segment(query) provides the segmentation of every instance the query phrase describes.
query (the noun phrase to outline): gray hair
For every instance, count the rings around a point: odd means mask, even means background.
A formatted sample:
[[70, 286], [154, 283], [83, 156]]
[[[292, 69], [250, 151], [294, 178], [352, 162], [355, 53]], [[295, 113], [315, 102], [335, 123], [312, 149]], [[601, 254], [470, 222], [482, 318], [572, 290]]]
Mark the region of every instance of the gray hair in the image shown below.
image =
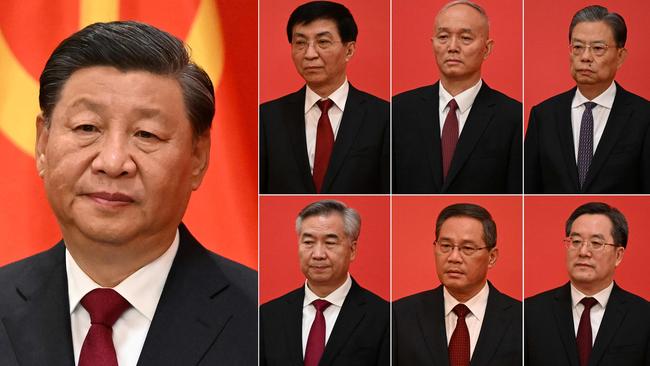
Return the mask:
[[612, 31], [617, 47], [621, 48], [625, 47], [627, 36], [627, 30], [625, 22], [622, 16], [617, 13], [609, 12], [607, 8], [599, 5], [591, 5], [580, 10], [574, 15], [570, 24], [569, 33], [569, 42], [572, 42], [572, 33], [574, 28], [578, 23], [585, 22], [596, 22], [601, 21], [607, 24]]
[[344, 225], [344, 231], [346, 235], [354, 241], [357, 240], [360, 234], [361, 222], [361, 217], [355, 209], [349, 207], [342, 202], [335, 200], [321, 200], [310, 204], [301, 210], [296, 219], [296, 233], [300, 235], [302, 223], [307, 218], [315, 216], [328, 216], [334, 213], [341, 215]]
[[484, 18], [488, 27], [488, 32], [489, 30], [489, 24], [490, 26], [489, 18], [486, 12], [481, 6], [474, 2], [469, 0], [453, 0], [444, 5], [441, 9], [438, 14], [447, 9], [456, 5], [466, 5], [471, 7], [477, 11], [478, 11], [480, 15]]

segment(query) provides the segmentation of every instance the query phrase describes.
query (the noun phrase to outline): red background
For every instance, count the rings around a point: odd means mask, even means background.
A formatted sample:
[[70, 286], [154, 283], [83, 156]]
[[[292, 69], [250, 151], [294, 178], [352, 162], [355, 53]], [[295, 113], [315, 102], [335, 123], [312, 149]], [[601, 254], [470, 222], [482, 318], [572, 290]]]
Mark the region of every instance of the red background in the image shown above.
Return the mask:
[[390, 276], [389, 272], [390, 250], [389, 246], [390, 226], [389, 196], [343, 197], [331, 197], [303, 196], [297, 197], [261, 196], [260, 204], [260, 303], [264, 303], [295, 289], [304, 284], [305, 278], [299, 268], [298, 253], [298, 239], [295, 230], [295, 219], [300, 210], [309, 204], [321, 199], [337, 199], [358, 211], [361, 217], [361, 231], [357, 246], [357, 257], [350, 265], [350, 273], [361, 286], [388, 300]]
[[[526, 1], [524, 21], [525, 27], [525, 61], [524, 74], [525, 82], [524, 91], [525, 95], [524, 106], [526, 126], [531, 107], [557, 94], [567, 91], [575, 85], [569, 70], [568, 32], [571, 19], [577, 11], [595, 2], [587, 0], [567, 0], [550, 3], [542, 1]], [[624, 89], [650, 99], [650, 88], [647, 63], [650, 56], [650, 45], [647, 40], [650, 33], [650, 23], [647, 18], [650, 13], [650, 3], [645, 0], [618, 1], [614, 0], [602, 0], [597, 3], [608, 8], [610, 12], [617, 12], [624, 18], [628, 31], [626, 46], [628, 52], [627, 59], [617, 73], [616, 79]]]
[[522, 212], [520, 196], [504, 196], [500, 197], [480, 196], [450, 196], [428, 197], [395, 196], [393, 200], [393, 285], [392, 289], [393, 299], [398, 299], [408, 295], [437, 287], [440, 283], [436, 275], [433, 245], [435, 238], [435, 221], [440, 211], [447, 206], [456, 203], [474, 203], [486, 208], [491, 214], [497, 226], [497, 244], [499, 255], [496, 265], [488, 271], [488, 278], [498, 290], [515, 298], [521, 299], [522, 287], [522, 249], [521, 245], [522, 233]]
[[647, 240], [650, 236], [650, 227], [647, 213], [650, 206], [650, 197], [597, 196], [581, 197], [547, 197], [535, 196], [525, 198], [525, 225], [524, 229], [525, 247], [525, 296], [527, 297], [562, 285], [569, 281], [565, 261], [566, 250], [562, 241], [565, 236], [564, 228], [566, 220], [577, 207], [585, 203], [595, 201], [604, 202], [620, 210], [627, 219], [629, 230], [628, 244], [622, 262], [616, 270], [615, 280], [622, 288], [650, 300], [650, 282], [648, 282], [648, 260], [650, 256], [650, 247]]
[[[432, 84], [438, 80], [438, 72], [432, 47], [431, 38], [433, 36], [434, 20], [437, 13], [448, 1], [401, 0], [393, 2], [393, 70], [392, 95], [421, 86]], [[483, 64], [482, 73], [484, 81], [492, 88], [500, 91], [517, 100], [522, 101], [522, 0], [484, 0], [478, 2], [485, 10], [490, 20], [490, 36], [495, 42], [491, 55]], [[548, 15], [548, 10], [542, 14]]]
[[[351, 11], [359, 30], [355, 54], [348, 64], [347, 71], [349, 82], [359, 89], [384, 99], [389, 100], [390, 72], [389, 66], [390, 34], [390, 1], [349, 0], [340, 2]], [[296, 71], [291, 58], [291, 49], [286, 34], [286, 24], [292, 11], [306, 0], [259, 0], [259, 96], [262, 103], [296, 91], [304, 85], [304, 81]]]

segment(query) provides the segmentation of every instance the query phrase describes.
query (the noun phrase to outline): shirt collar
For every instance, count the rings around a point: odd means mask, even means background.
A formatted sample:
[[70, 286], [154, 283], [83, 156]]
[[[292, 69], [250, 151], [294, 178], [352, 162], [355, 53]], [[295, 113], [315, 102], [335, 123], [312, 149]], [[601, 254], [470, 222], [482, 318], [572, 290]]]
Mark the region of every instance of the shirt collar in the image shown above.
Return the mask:
[[[179, 246], [179, 233], [177, 229], [175, 238], [169, 248], [159, 257], [132, 274], [112, 289], [117, 292], [129, 302], [133, 307], [150, 321], [152, 320], [166, 280]], [[89, 277], [78, 265], [66, 248], [65, 255], [70, 313], [74, 312], [79, 305], [82, 298], [90, 291], [102, 287]]]
[[[600, 106], [610, 109], [612, 108], [616, 93], [616, 84], [612, 81], [611, 85], [602, 93], [592, 100], [590, 101], [595, 103]], [[590, 100], [585, 97], [580, 91], [577, 87], [575, 95], [572, 102], [571, 108], [575, 108], [582, 105]]]
[[325, 297], [321, 298], [312, 291], [307, 284], [307, 281], [305, 281], [305, 294], [303, 303], [303, 307], [310, 305], [313, 301], [319, 299], [323, 299], [338, 307], [342, 307], [344, 301], [352, 285], [352, 281], [350, 276], [348, 272], [347, 279], [342, 285]]
[[453, 96], [446, 90], [441, 81], [439, 84], [439, 106], [441, 111], [444, 110], [451, 99], [455, 99], [458, 105], [458, 109], [460, 113], [464, 113], [472, 106], [475, 99], [482, 85], [482, 81], [480, 78], [479, 81], [473, 86], [467, 89], [455, 96]]
[[349, 84], [346, 78], [343, 84], [331, 94], [323, 99], [307, 85], [306, 87], [305, 106], [304, 112], [306, 113], [320, 100], [331, 99], [338, 108], [342, 111], [344, 110], [349, 90]]
[[[478, 320], [482, 321], [486, 310], [489, 293], [489, 286], [486, 281], [484, 286], [474, 297], [463, 303], [468, 307], [471, 312]], [[460, 302], [451, 295], [447, 289], [443, 285], [443, 293], [445, 312], [445, 318], [452, 312], [454, 307]]]
[[[599, 292], [590, 297], [595, 298], [602, 307], [605, 308], [607, 304], [609, 298], [613, 289], [613, 280], [608, 286]], [[571, 291], [572, 304], [572, 308], [575, 308], [580, 302], [583, 298], [588, 296], [584, 294], [580, 291], [571, 283], [570, 285]]]

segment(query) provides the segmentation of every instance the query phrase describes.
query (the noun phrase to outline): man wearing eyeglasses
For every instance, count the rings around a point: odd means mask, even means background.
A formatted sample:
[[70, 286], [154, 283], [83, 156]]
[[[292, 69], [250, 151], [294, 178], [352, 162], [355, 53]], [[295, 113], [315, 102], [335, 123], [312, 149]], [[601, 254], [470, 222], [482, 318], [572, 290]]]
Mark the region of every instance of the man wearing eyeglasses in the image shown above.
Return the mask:
[[571, 74], [577, 86], [569, 91], [551, 98], [532, 108], [525, 140], [525, 193], [650, 193], [650, 102], [627, 91], [614, 81], [617, 71], [623, 64], [627, 55], [626, 43], [627, 29], [624, 20], [619, 14], [610, 12], [605, 7], [594, 5], [582, 9], [574, 15], [569, 28], [569, 53]]
[[477, 365], [488, 366], [522, 366], [521, 336], [522, 310], [521, 302], [499, 292], [487, 279], [487, 271], [496, 264], [498, 256], [496, 245], [496, 225], [488, 211], [483, 207], [473, 204], [455, 204], [442, 209], [436, 221], [436, 238], [434, 249], [437, 275], [442, 285], [434, 289], [400, 299], [393, 304], [393, 366], [441, 365], [460, 366]]
[[287, 26], [287, 34], [295, 67], [307, 84], [298, 91], [260, 106], [260, 193], [292, 193], [303, 194], [326, 193], [389, 193], [389, 137], [389, 103], [355, 88], [347, 81], [346, 68], [356, 49], [357, 26], [349, 10], [343, 5], [327, 1], [315, 1], [301, 5], [291, 14]]
[[537, 295], [525, 300], [525, 366], [532, 366], [588, 366], [607, 366], [611, 365], [642, 366], [650, 365], [650, 307], [647, 301], [620, 288], [613, 280], [616, 267], [622, 262], [628, 239], [628, 226], [625, 218], [619, 210], [604, 203], [592, 202], [578, 207], [567, 220], [565, 229], [566, 263], [570, 281], [563, 286]]
[[522, 116], [521, 103], [489, 87], [481, 78], [481, 66], [491, 53], [494, 42], [489, 36], [489, 22], [486, 12], [479, 5], [467, 0], [456, 0], [448, 3], [437, 13], [432, 44], [441, 79], [437, 83], [402, 93], [393, 97], [393, 167], [393, 193], [520, 193], [522, 189], [522, 156], [521, 152]]

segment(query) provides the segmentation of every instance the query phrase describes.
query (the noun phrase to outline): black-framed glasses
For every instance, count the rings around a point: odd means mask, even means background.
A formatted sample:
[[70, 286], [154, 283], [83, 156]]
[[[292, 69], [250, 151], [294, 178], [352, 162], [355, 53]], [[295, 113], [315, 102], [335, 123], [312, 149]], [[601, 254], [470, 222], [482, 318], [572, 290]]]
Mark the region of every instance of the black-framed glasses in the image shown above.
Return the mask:
[[326, 38], [322, 38], [311, 41], [304, 39], [295, 39], [291, 41], [292, 48], [296, 51], [305, 51], [311, 44], [318, 50], [324, 51], [329, 49], [333, 47], [337, 43], [342, 43], [341, 41], [333, 40]]
[[595, 56], [602, 56], [608, 51], [609, 47], [618, 47], [615, 45], [608, 45], [604, 43], [598, 42], [590, 44], [586, 44], [579, 42], [572, 42], [569, 46], [571, 53], [575, 56], [581, 56], [586, 49], [590, 49], [592, 54]]
[[472, 256], [477, 252], [484, 249], [489, 250], [488, 246], [482, 247], [476, 247], [472, 245], [468, 244], [456, 245], [450, 242], [442, 241], [443, 242], [438, 241], [434, 241], [434, 244], [440, 253], [446, 254], [451, 253], [456, 247], [464, 256]]
[[583, 239], [580, 237], [567, 237], [562, 240], [567, 248], [568, 249], [579, 250], [584, 243], [586, 245], [588, 250], [596, 252], [597, 251], [601, 251], [607, 246], [619, 247], [619, 245], [612, 243], [607, 243], [603, 240], [597, 239]]

